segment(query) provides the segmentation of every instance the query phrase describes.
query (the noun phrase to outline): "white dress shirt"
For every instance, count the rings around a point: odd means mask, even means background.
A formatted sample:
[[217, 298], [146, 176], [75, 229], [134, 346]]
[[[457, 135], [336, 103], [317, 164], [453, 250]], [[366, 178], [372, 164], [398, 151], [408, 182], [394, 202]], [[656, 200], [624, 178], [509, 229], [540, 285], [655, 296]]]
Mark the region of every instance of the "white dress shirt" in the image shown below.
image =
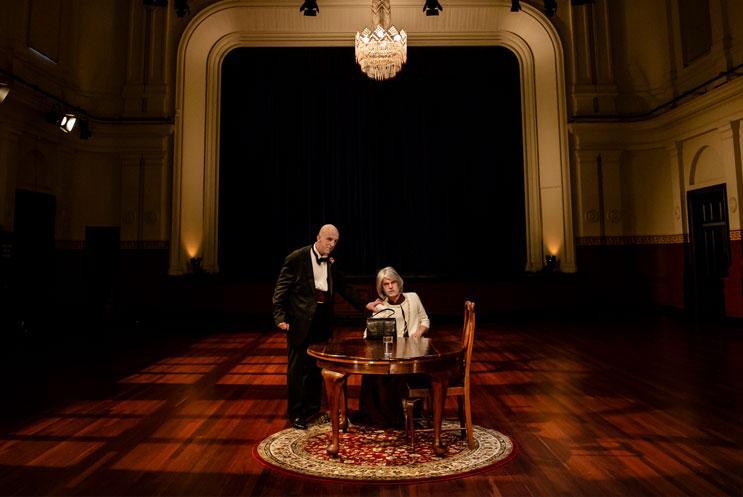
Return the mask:
[[317, 263], [317, 258], [321, 257], [318, 252], [315, 244], [312, 245], [311, 252], [311, 257], [313, 272], [315, 287], [315, 289], [326, 292], [328, 289], [328, 262]]

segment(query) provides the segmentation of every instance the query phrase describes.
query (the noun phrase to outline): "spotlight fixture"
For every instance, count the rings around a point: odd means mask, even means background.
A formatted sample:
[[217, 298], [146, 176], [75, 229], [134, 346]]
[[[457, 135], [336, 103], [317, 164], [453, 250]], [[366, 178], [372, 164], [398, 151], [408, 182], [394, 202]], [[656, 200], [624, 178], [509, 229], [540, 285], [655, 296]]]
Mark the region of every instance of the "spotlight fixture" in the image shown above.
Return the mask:
[[70, 133], [76, 126], [79, 117], [72, 113], [64, 113], [56, 107], [46, 114], [46, 121], [57, 126], [65, 133]]
[[58, 119], [56, 124], [59, 126], [62, 131], [66, 133], [70, 133], [75, 127], [78, 119], [73, 113], [68, 113], [63, 115]]
[[423, 9], [425, 12], [426, 16], [438, 16], [439, 12], [443, 10], [443, 8], [440, 3], [436, 0], [425, 0], [425, 3]]
[[551, 17], [556, 13], [557, 7], [557, 0], [545, 0], [544, 3], [545, 14], [549, 17]]
[[10, 88], [8, 84], [6, 83], [0, 82], [0, 104], [2, 104], [10, 92]]
[[303, 12], [303, 16], [316, 16], [319, 11], [319, 8], [317, 4], [316, 0], [304, 0], [304, 3], [300, 7], [300, 12]]
[[511, 12], [517, 12], [521, 10], [520, 4], [520, 0], [512, 0], [511, 10]]
[[181, 18], [190, 15], [190, 8], [188, 4], [188, 0], [174, 0], [174, 6], [177, 17]]

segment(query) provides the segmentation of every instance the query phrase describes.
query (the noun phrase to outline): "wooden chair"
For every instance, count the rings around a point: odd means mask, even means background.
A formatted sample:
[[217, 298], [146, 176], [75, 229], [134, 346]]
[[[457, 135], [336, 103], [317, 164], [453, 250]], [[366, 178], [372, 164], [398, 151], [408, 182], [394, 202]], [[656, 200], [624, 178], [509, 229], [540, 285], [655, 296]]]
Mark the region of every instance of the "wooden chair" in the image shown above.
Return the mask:
[[[474, 448], [474, 439], [472, 431], [472, 426], [470, 392], [470, 371], [475, 332], [475, 303], [466, 300], [464, 307], [464, 322], [462, 334], [462, 344], [465, 349], [462, 366], [461, 375], [451, 379], [447, 388], [446, 396], [456, 396], [458, 405], [458, 415], [462, 437], [467, 439], [468, 448]], [[416, 405], [422, 401], [424, 405], [424, 411], [430, 411], [430, 404], [432, 396], [430, 385], [422, 385], [409, 382], [407, 388], [407, 394], [403, 400], [403, 407], [405, 415], [405, 426], [406, 432], [410, 437], [412, 447], [415, 448], [415, 425], [414, 412]], [[432, 429], [426, 429], [418, 431], [427, 431]]]

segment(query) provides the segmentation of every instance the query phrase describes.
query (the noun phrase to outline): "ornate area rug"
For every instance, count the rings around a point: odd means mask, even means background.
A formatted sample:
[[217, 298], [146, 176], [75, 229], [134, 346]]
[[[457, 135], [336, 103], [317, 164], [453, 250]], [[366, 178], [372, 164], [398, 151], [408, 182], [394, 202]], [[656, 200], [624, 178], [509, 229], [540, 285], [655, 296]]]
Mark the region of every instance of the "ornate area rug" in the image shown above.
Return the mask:
[[[329, 423], [311, 426], [306, 430], [286, 429], [268, 437], [258, 444], [255, 449], [257, 459], [270, 468], [296, 476], [322, 480], [376, 483], [398, 483], [460, 478], [491, 469], [510, 461], [515, 455], [514, 444], [509, 437], [495, 430], [474, 426], [473, 430], [476, 446], [470, 450], [457, 431], [442, 432], [442, 439], [447, 446], [447, 454], [442, 457], [434, 456], [432, 448], [433, 432], [416, 432], [416, 450], [412, 449], [404, 431], [391, 429], [382, 430], [363, 426], [350, 425], [348, 433], [340, 433], [340, 449], [338, 459], [328, 456], [325, 450], [330, 440], [331, 427]], [[444, 428], [451, 428], [459, 426], [444, 422]]]

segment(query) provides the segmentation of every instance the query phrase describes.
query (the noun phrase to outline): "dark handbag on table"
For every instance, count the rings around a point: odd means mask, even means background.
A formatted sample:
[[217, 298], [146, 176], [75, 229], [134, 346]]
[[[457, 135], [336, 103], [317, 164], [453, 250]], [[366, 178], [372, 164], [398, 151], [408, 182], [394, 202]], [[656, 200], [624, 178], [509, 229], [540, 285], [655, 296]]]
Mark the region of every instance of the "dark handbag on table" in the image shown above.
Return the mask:
[[387, 311], [391, 312], [390, 316], [395, 313], [395, 309], [384, 309], [367, 318], [366, 325], [366, 339], [375, 340], [380, 340], [385, 336], [392, 336], [394, 341], [397, 335], [396, 328], [396, 319], [391, 317], [375, 317], [381, 313]]

